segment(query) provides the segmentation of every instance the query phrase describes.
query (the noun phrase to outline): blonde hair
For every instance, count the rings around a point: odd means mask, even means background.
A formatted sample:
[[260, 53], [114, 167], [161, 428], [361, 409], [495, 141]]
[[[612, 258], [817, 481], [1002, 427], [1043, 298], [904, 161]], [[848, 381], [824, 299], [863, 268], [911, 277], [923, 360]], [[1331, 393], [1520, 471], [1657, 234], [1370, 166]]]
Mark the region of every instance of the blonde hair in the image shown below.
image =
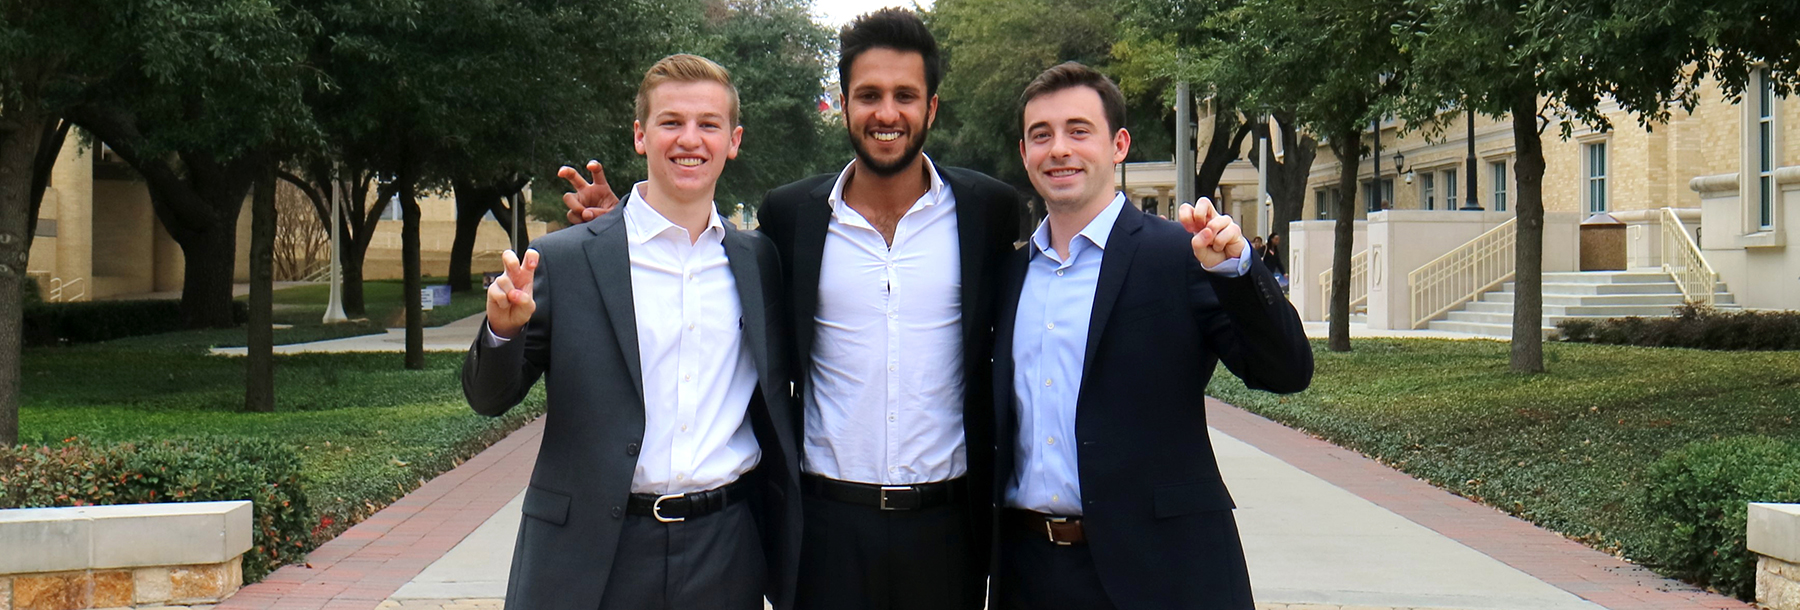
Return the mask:
[[714, 82], [724, 86], [728, 91], [730, 103], [728, 119], [732, 127], [738, 126], [739, 110], [738, 93], [728, 70], [711, 60], [693, 54], [674, 54], [659, 60], [646, 72], [637, 92], [635, 100], [635, 118], [641, 122], [648, 118], [649, 106], [649, 92], [656, 87], [667, 82]]

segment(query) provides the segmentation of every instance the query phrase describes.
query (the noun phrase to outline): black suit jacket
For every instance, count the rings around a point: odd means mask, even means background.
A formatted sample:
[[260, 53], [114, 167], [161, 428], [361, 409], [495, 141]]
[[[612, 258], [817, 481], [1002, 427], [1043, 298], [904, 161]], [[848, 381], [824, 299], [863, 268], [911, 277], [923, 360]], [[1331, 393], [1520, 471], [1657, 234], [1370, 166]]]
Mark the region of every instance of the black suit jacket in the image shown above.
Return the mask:
[[[964, 354], [964, 421], [970, 491], [981, 490], [990, 485], [993, 465], [992, 439], [992, 323], [999, 265], [1014, 249], [1022, 207], [1017, 189], [974, 171], [942, 166], [934, 166], [955, 197], [961, 265], [961, 319]], [[817, 175], [771, 190], [758, 210], [760, 229], [774, 241], [782, 262], [792, 320], [797, 397], [805, 397], [816, 329], [822, 256], [832, 210], [829, 198], [838, 174]], [[992, 509], [984, 494], [972, 493], [968, 507], [976, 541], [988, 540]], [[973, 566], [986, 570], [986, 545], [979, 545]]]
[[[547, 420], [541, 447], [526, 495], [506, 600], [508, 608], [590, 610], [599, 606], [609, 576], [645, 426], [642, 382], [624, 215], [615, 212], [583, 225], [549, 234], [533, 242], [541, 256], [532, 287], [537, 309], [520, 337], [492, 349], [479, 336], [468, 354], [462, 374], [464, 393], [475, 412], [498, 416], [523, 399], [541, 374], [546, 378]], [[760, 493], [753, 501], [768, 563], [767, 594], [779, 609], [791, 607], [798, 569], [800, 531], [797, 456], [785, 314], [779, 309], [781, 293], [775, 249], [765, 236], [728, 227], [723, 241], [741, 301], [744, 339], [758, 370], [758, 384], [747, 411], [763, 455], [754, 476]]]
[[[1100, 578], [1116, 607], [1138, 609], [1252, 609], [1245, 559], [1230, 510], [1235, 506], [1220, 476], [1208, 435], [1203, 398], [1216, 364], [1221, 360], [1251, 387], [1285, 393], [1304, 390], [1310, 382], [1314, 361], [1301, 322], [1269, 272], [1254, 259], [1248, 276], [1227, 279], [1205, 272], [1193, 256], [1189, 233], [1178, 224], [1126, 206], [1110, 232], [1097, 283], [1076, 414], [1076, 435], [1084, 530]], [[998, 439], [995, 498], [1000, 501], [1015, 472], [1019, 413], [1012, 386], [1014, 325], [1031, 246], [1013, 255], [1004, 272], [1005, 295], [997, 321], [995, 380]]]

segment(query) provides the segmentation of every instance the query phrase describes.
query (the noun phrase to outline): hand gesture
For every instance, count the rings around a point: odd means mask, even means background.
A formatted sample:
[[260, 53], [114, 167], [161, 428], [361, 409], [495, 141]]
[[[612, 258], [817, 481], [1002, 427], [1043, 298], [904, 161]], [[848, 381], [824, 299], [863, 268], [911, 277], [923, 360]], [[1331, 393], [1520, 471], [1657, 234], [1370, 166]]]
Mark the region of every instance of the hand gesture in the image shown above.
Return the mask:
[[577, 169], [566, 165], [559, 169], [558, 176], [568, 181], [574, 191], [561, 196], [567, 208], [566, 218], [571, 226], [590, 221], [611, 211], [619, 203], [619, 199], [609, 186], [604, 175], [602, 165], [597, 161], [590, 160], [586, 166], [593, 179], [592, 183], [585, 180]]
[[1230, 216], [1219, 214], [1209, 199], [1204, 197], [1199, 200], [1199, 207], [1183, 203], [1179, 209], [1178, 218], [1185, 229], [1194, 234], [1191, 243], [1195, 256], [1203, 266], [1208, 269], [1241, 256], [1248, 246], [1240, 228]]
[[533, 277], [539, 261], [539, 253], [534, 249], [528, 250], [523, 263], [511, 249], [503, 252], [505, 272], [488, 287], [487, 294], [486, 315], [489, 328], [496, 336], [507, 339], [514, 338], [536, 310], [532, 290]]

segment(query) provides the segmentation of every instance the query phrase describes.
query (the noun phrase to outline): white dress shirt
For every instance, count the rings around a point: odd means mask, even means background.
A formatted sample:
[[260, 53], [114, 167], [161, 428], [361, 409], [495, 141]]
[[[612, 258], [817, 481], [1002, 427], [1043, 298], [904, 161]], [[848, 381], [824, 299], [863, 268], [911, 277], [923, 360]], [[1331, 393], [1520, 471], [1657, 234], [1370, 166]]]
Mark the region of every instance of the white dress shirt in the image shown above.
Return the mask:
[[829, 198], [832, 210], [822, 256], [815, 338], [805, 402], [804, 471], [829, 478], [873, 484], [907, 484], [945, 481], [967, 473], [963, 419], [964, 382], [961, 316], [961, 263], [954, 195], [927, 158], [923, 164], [931, 179], [929, 188], [898, 221], [891, 247], [871, 223], [844, 201], [843, 191], [855, 163], [841, 172]]
[[703, 491], [729, 484], [758, 465], [761, 451], [745, 413], [757, 381], [757, 369], [743, 340], [740, 299], [723, 245], [724, 225], [715, 210], [710, 215], [707, 228], [691, 244], [688, 230], [669, 221], [642, 199], [639, 182], [622, 207], [630, 260], [631, 282], [644, 394], [645, 428], [631, 487], [633, 493], [667, 494]]
[[[1108, 238], [1126, 203], [1121, 193], [1070, 241], [1068, 258], [1061, 258], [1052, 246], [1048, 221], [1043, 222], [1032, 235], [1030, 258], [1015, 319], [1013, 344], [1014, 374], [1011, 382], [1019, 424], [1015, 455], [1015, 471], [1004, 498], [1005, 506], [1064, 516], [1082, 516], [1076, 430], [1076, 418], [1092, 309]], [[1224, 277], [1236, 277], [1248, 272], [1252, 251], [1247, 246], [1241, 255], [1206, 269]]]

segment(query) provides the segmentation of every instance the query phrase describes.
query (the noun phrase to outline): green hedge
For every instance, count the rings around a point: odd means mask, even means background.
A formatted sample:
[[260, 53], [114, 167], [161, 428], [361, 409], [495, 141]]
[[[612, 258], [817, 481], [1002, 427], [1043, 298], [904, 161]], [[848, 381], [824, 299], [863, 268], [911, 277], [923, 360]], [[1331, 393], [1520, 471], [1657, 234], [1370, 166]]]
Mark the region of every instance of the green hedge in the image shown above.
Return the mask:
[[[24, 343], [29, 346], [51, 346], [66, 343], [90, 343], [125, 337], [165, 333], [183, 330], [179, 300], [139, 300], [135, 301], [103, 301], [27, 304], [23, 310]], [[232, 313], [234, 323], [243, 324], [248, 318], [248, 306], [246, 302], [233, 300]]]
[[291, 447], [260, 439], [199, 438], [155, 443], [94, 446], [75, 439], [57, 446], [0, 447], [0, 508], [55, 507], [165, 502], [249, 500], [253, 503], [253, 548], [243, 556], [243, 568], [247, 581], [256, 581], [278, 566], [302, 559], [313, 528], [301, 484], [302, 464], [298, 453]]
[[1564, 340], [1577, 342], [1654, 347], [1674, 347], [1716, 350], [1800, 350], [1800, 311], [1725, 311], [1690, 304], [1676, 309], [1673, 317], [1651, 318], [1634, 317], [1599, 319], [1566, 319], [1558, 325]]
[[1800, 447], [1758, 435], [1692, 443], [1659, 459], [1646, 473], [1645, 506], [1657, 523], [1658, 537], [1653, 543], [1656, 563], [1673, 575], [1748, 601], [1755, 594], [1755, 558], [1746, 548], [1747, 503], [1754, 502], [1800, 502]]

